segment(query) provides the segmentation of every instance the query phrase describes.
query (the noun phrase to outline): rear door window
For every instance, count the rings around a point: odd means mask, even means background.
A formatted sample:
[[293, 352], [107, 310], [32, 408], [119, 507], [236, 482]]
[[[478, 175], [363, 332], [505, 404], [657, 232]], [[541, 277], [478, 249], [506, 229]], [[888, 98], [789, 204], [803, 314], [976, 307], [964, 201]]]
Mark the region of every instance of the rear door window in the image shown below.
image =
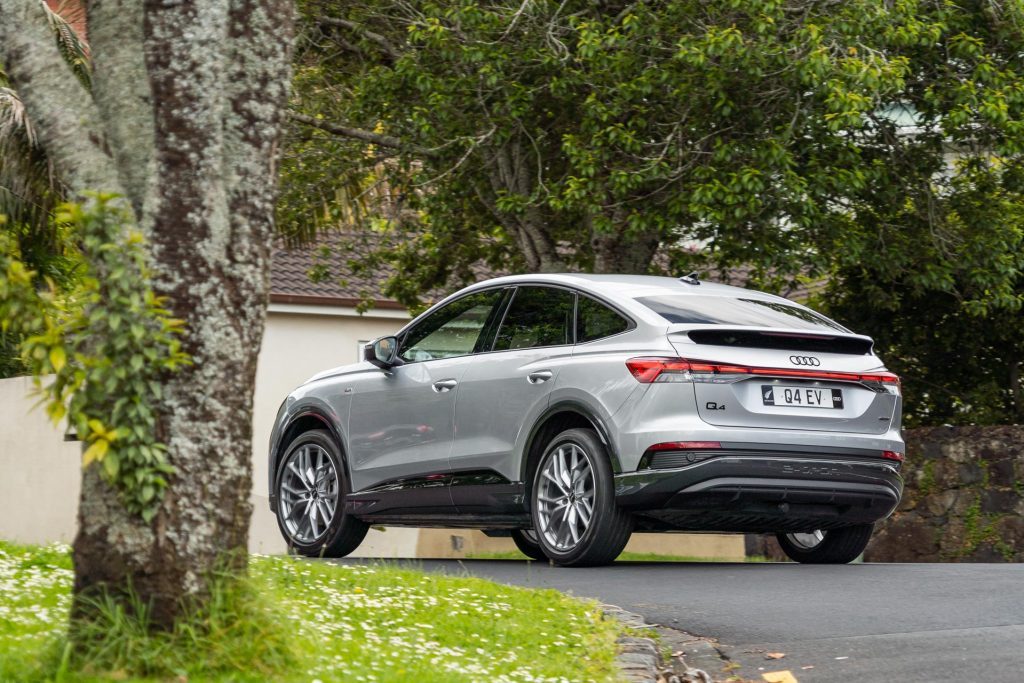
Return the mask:
[[607, 306], [587, 296], [581, 294], [578, 298], [576, 342], [580, 343], [592, 341], [621, 333], [629, 329], [630, 323], [627, 319]]
[[570, 291], [556, 288], [537, 286], [522, 286], [517, 289], [498, 332], [494, 347], [494, 351], [499, 351], [571, 344], [573, 312], [575, 295]]
[[789, 328], [849, 332], [846, 328], [818, 313], [782, 302], [771, 300], [722, 296], [675, 295], [636, 298], [637, 301], [660, 315], [670, 323], [697, 324], [716, 324], [740, 326]]

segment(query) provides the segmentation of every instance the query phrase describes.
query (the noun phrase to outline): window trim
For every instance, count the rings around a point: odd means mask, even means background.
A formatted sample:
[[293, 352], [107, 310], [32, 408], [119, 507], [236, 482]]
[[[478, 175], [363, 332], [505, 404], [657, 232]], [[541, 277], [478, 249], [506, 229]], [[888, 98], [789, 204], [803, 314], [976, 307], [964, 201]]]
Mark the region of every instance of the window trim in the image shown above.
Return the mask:
[[[398, 350], [396, 357], [402, 360], [401, 366], [438, 361], [449, 360], [476, 355], [481, 352], [475, 351], [477, 344], [473, 344], [475, 349], [466, 354], [422, 360], [405, 360], [401, 355], [405, 342], [410, 332], [432, 315], [445, 309], [449, 306], [467, 297], [490, 292], [510, 289], [509, 285], [499, 285], [491, 287], [487, 287], [468, 292], [463, 295], [445, 302], [443, 306], [410, 322], [408, 326], [400, 331], [396, 336], [398, 340]], [[494, 305], [481, 331], [481, 336], [487, 330], [488, 324], [493, 319], [496, 310], [507, 309], [508, 301], [506, 296], [502, 294]]]
[[[578, 316], [578, 309], [579, 295], [587, 297], [612, 310], [626, 320], [627, 324], [626, 330], [610, 335], [591, 340], [581, 342], [577, 341], [574, 345], [578, 346], [600, 342], [622, 335], [626, 334], [636, 329], [638, 325], [632, 316], [628, 315], [621, 307], [610, 302], [603, 298], [589, 292], [579, 291], [577, 298], [576, 316]], [[576, 337], [576, 323], [574, 323], [574, 340]]]
[[477, 355], [483, 353], [488, 353], [492, 350], [497, 338], [498, 334], [513, 300], [515, 296], [516, 286], [504, 286], [502, 296], [487, 322], [484, 329], [489, 337], [480, 348], [480, 350], [477, 350], [475, 345], [473, 355]]
[[[496, 304], [496, 309], [500, 315], [500, 320], [493, 330], [488, 348], [458, 356], [418, 361], [403, 361], [401, 365], [423, 363], [496, 353], [504, 353], [516, 350], [494, 350], [497, 338], [497, 333], [504, 321], [516, 293], [521, 287], [544, 287], [569, 291], [574, 296], [572, 334], [573, 343], [529, 348], [557, 348], [563, 346], [573, 347], [600, 342], [634, 331], [639, 326], [634, 318], [622, 307], [597, 294], [572, 286], [555, 283], [526, 281], [522, 282], [504, 283], [473, 290], [446, 302], [445, 307], [468, 296], [496, 290], [504, 290], [513, 294], [506, 296]], [[577, 331], [580, 296], [586, 296], [613, 310], [627, 321], [627, 329], [615, 334], [584, 342], [577, 341]], [[421, 322], [426, 319], [427, 315], [420, 315], [396, 334], [399, 346], [399, 354], [409, 333]]]
[[[555, 348], [566, 346], [570, 347], [575, 346], [576, 336], [576, 321], [578, 297], [579, 292], [574, 288], [557, 284], [526, 282], [512, 284], [513, 294], [509, 298], [502, 315], [501, 321], [495, 329], [495, 333], [490, 345], [490, 349], [480, 353], [502, 353], [534, 349]], [[567, 343], [528, 347], [517, 349], [504, 349], [498, 350], [494, 348], [500, 331], [505, 322], [508, 313], [520, 289], [525, 287], [533, 287], [562, 290], [569, 292], [572, 296], [572, 314], [571, 333], [572, 341]]]

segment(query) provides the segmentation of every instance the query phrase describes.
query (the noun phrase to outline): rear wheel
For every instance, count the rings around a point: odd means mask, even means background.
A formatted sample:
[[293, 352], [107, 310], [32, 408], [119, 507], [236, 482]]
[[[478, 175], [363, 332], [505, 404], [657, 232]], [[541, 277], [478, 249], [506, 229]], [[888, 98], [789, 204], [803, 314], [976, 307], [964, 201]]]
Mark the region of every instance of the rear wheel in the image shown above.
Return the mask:
[[863, 553], [867, 546], [873, 530], [873, 524], [863, 524], [824, 531], [817, 530], [809, 533], [780, 533], [776, 535], [779, 544], [788, 557], [796, 562], [815, 564], [843, 564], [851, 562]]
[[531, 510], [538, 543], [544, 555], [556, 564], [564, 566], [596, 566], [610, 563], [620, 554], [630, 537], [634, 523], [632, 515], [620, 509], [615, 503], [613, 475], [606, 450], [594, 431], [589, 429], [570, 429], [556, 436], [547, 447], [534, 474], [531, 496]]
[[356, 549], [368, 531], [367, 524], [344, 513], [344, 498], [348, 490], [339, 449], [328, 432], [321, 430], [312, 430], [302, 434], [291, 443], [277, 471], [277, 518], [281, 532], [291, 548], [300, 554], [312, 557], [344, 557]]
[[529, 558], [540, 561], [546, 561], [548, 558], [539, 544], [537, 536], [533, 530], [521, 529], [514, 529], [511, 533], [512, 540], [520, 551]]

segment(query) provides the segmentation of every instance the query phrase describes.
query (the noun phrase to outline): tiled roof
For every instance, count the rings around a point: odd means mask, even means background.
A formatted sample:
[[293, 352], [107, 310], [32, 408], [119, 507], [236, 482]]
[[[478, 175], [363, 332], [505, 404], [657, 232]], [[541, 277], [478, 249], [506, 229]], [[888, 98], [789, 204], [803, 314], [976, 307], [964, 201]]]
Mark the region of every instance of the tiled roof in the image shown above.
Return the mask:
[[404, 308], [384, 294], [382, 290], [384, 282], [395, 272], [390, 265], [385, 265], [370, 276], [355, 273], [351, 262], [367, 256], [380, 242], [379, 238], [371, 233], [349, 233], [340, 232], [321, 235], [313, 243], [290, 248], [282, 242], [274, 246], [271, 273], [271, 300], [275, 302], [354, 306], [364, 300], [371, 300], [379, 308]]
[[[284, 303], [354, 306], [364, 301], [370, 301], [378, 308], [401, 309], [406, 308], [383, 293], [383, 284], [395, 271], [390, 264], [383, 264], [370, 274], [357, 273], [352, 263], [367, 256], [382, 244], [382, 237], [374, 233], [364, 232], [336, 232], [322, 235], [312, 244], [289, 248], [281, 242], [274, 247], [271, 275], [271, 302]], [[746, 268], [732, 268], [724, 273], [712, 272], [705, 277], [709, 280], [743, 287], [749, 278], [750, 270]], [[824, 288], [825, 281], [801, 285], [780, 294], [792, 300], [801, 301]], [[438, 300], [449, 292], [439, 290], [424, 296], [425, 301]], [[481, 268], [477, 274], [480, 280], [504, 274], [489, 271]]]
[[[372, 232], [338, 232], [320, 234], [312, 243], [290, 247], [281, 241], [274, 245], [271, 272], [271, 301], [277, 303], [347, 306], [355, 306], [370, 301], [375, 308], [406, 310], [405, 306], [386, 295], [383, 290], [386, 281], [395, 274], [395, 268], [390, 263], [382, 263], [369, 273], [360, 263], [386, 244], [386, 236]], [[450, 287], [437, 289], [421, 295], [421, 300], [426, 303], [438, 301], [460, 287], [454, 284]], [[474, 269], [477, 279], [482, 280], [505, 274], [488, 270], [482, 266]]]

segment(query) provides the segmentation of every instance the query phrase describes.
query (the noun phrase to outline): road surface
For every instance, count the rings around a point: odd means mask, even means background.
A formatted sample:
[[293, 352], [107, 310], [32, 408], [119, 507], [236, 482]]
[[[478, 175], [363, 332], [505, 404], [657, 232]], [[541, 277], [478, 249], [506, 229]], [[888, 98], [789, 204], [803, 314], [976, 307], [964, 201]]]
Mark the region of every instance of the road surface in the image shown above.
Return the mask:
[[[759, 682], [765, 672], [789, 670], [800, 683], [851, 681], [1024, 681], [1024, 564], [863, 564], [839, 566], [817, 566], [782, 563], [620, 563], [604, 568], [568, 569], [517, 561], [402, 561], [430, 571], [481, 576], [508, 584], [553, 588], [616, 605], [643, 615], [649, 621], [718, 640], [719, 650], [742, 667], [733, 672]], [[765, 653], [786, 653], [783, 659], [766, 660]]]

